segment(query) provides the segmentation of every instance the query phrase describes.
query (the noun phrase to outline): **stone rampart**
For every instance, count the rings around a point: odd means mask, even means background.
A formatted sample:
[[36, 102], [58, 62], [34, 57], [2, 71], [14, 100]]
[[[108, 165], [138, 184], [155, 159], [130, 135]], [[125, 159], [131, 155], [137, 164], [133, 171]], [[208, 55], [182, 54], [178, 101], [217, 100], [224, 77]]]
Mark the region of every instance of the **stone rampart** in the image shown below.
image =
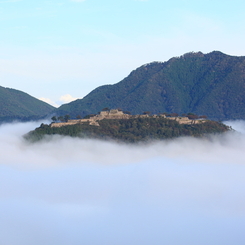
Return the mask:
[[163, 117], [170, 120], [174, 120], [178, 122], [180, 124], [190, 124], [203, 123], [207, 120], [205, 119], [198, 119], [194, 120], [190, 119], [187, 117], [167, 117], [163, 114], [150, 116], [148, 114], [144, 115], [134, 115], [124, 114], [122, 111], [114, 109], [115, 110], [102, 111], [97, 115], [94, 116], [87, 119], [69, 120], [67, 121], [69, 122], [52, 123], [50, 127], [60, 127], [65, 126], [78, 124], [89, 123], [89, 125], [100, 126], [98, 121], [105, 119], [121, 119], [140, 118], [154, 118]]

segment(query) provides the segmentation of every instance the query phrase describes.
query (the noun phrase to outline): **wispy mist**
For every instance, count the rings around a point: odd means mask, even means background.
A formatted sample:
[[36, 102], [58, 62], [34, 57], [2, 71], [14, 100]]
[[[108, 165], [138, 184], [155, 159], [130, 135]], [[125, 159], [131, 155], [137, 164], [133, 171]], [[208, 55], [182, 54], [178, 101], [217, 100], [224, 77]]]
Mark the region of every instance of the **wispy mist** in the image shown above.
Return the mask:
[[101, 141], [76, 139], [67, 137], [53, 137], [39, 143], [29, 144], [23, 140], [22, 135], [39, 125], [35, 123], [20, 123], [1, 125], [0, 130], [0, 211], [0, 230], [1, 244], [8, 245], [32, 245], [103, 244], [112, 245], [137, 244], [146, 245], [211, 244], [244, 244], [245, 236], [243, 230], [245, 223], [245, 181], [244, 177], [245, 167], [245, 123], [242, 121], [226, 122], [238, 131], [204, 139], [182, 138], [174, 140], [152, 142], [148, 144], [130, 145]]

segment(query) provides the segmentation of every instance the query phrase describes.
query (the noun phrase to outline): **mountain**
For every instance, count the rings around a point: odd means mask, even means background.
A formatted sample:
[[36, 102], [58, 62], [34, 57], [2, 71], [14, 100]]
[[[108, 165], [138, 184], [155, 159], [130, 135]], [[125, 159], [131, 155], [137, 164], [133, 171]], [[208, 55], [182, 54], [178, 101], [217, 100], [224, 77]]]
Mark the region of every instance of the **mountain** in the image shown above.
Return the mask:
[[1, 87], [0, 85], [0, 122], [4, 122], [8, 121], [19, 120], [23, 121], [40, 119], [41, 118], [51, 113], [54, 109], [52, 106], [29, 95], [28, 94], [18, 90], [7, 88]]
[[175, 57], [166, 62], [155, 62], [143, 65], [132, 72], [120, 82], [113, 85], [105, 85], [97, 88], [83, 98], [62, 106], [56, 110], [58, 115], [62, 115], [69, 114], [73, 119], [78, 115], [83, 116], [90, 114], [96, 113], [105, 107], [110, 108], [119, 108], [125, 111], [129, 111], [133, 114], [140, 114], [144, 111], [149, 111], [153, 113], [165, 112], [182, 114], [191, 112], [200, 115], [206, 115], [211, 119], [219, 120], [238, 119], [245, 119], [245, 57], [230, 56], [218, 51], [214, 51], [207, 54], [199, 52], [195, 53], [191, 52], [179, 57]]

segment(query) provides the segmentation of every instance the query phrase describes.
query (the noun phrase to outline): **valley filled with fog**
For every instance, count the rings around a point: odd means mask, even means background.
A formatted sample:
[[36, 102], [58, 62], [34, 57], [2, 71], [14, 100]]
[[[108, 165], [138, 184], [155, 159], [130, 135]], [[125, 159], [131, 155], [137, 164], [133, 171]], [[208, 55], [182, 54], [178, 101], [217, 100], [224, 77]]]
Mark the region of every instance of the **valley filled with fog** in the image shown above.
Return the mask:
[[44, 141], [30, 144], [21, 137], [41, 123], [22, 123], [4, 124], [0, 126], [0, 145], [1, 149], [0, 160], [0, 244], [9, 245], [52, 245], [56, 244], [63, 245], [72, 244], [97, 245], [101, 244], [112, 245], [139, 244], [140, 245], [159, 244], [177, 245], [181, 244], [196, 245], [219, 245], [244, 244], [245, 237], [243, 229], [245, 222], [245, 153], [245, 121], [225, 122], [237, 130], [203, 139], [188, 138], [151, 142], [147, 144], [121, 144], [113, 142], [55, 136], [49, 137]]

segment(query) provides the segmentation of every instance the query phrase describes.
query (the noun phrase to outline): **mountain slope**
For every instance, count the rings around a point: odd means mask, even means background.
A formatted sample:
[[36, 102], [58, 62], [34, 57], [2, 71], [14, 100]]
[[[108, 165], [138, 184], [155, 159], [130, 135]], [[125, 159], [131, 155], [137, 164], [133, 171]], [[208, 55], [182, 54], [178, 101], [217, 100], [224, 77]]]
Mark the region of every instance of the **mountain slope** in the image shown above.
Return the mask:
[[54, 110], [54, 107], [29, 95], [28, 94], [18, 90], [7, 88], [1, 87], [0, 85], [0, 121], [24, 120], [27, 120], [38, 119], [50, 113]]
[[92, 113], [96, 113], [105, 107], [112, 108], [118, 108], [129, 111], [134, 114], [140, 114], [144, 111], [151, 111], [152, 113], [167, 112], [171, 113], [174, 112], [181, 114], [190, 112], [198, 114], [204, 114], [213, 119], [225, 120], [230, 119], [245, 119], [245, 57], [230, 56], [217, 51], [207, 54], [199, 53], [189, 53], [179, 57], [173, 58], [166, 62], [155, 62], [144, 65], [131, 72], [130, 75], [117, 84], [98, 87], [82, 99], [61, 106], [57, 111], [58, 115], [70, 114], [72, 118], [78, 115], [82, 116]]

